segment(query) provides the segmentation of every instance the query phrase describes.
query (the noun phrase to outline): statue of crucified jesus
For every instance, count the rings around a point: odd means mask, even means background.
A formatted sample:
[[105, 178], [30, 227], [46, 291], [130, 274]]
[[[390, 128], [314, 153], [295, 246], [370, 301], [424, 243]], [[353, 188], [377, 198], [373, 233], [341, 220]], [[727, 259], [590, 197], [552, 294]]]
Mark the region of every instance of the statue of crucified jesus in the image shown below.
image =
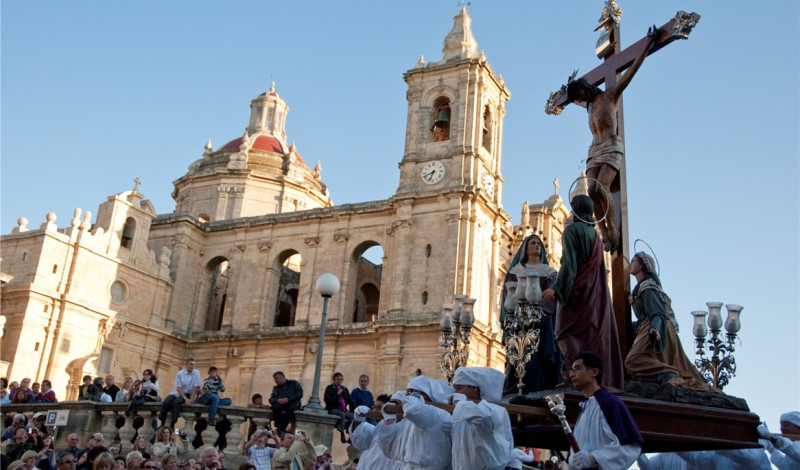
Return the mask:
[[610, 198], [610, 186], [617, 177], [624, 152], [624, 145], [618, 133], [617, 116], [617, 105], [622, 93], [638, 70], [654, 44], [657, 37], [657, 29], [654, 25], [647, 32], [648, 43], [637, 57], [632, 65], [613, 87], [605, 91], [589, 83], [583, 78], [570, 81], [567, 86], [567, 99], [587, 109], [589, 120], [589, 125], [593, 138], [588, 154], [587, 165], [588, 186], [589, 194], [594, 203], [596, 220], [603, 220], [597, 224], [601, 233], [605, 250], [612, 252], [618, 248], [619, 240], [619, 232], [616, 222], [616, 213], [613, 202]]

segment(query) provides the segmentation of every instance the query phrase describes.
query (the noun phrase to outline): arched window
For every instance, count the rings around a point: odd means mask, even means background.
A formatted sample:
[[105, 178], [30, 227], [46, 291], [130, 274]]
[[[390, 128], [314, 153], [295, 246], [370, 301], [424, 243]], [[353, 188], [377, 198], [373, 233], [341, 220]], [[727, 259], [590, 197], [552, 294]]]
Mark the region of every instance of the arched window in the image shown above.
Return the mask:
[[221, 329], [225, 305], [227, 298], [227, 290], [230, 278], [231, 271], [229, 263], [225, 258], [218, 257], [211, 260], [207, 266], [206, 271], [209, 281], [208, 301], [204, 326], [204, 330], [211, 331], [217, 331]]
[[357, 247], [354, 253], [354, 262], [355, 276], [350, 276], [356, 280], [353, 294], [353, 301], [352, 322], [365, 322], [372, 321], [378, 316], [380, 303], [380, 290], [383, 266], [383, 249], [376, 243], [371, 241], [363, 243]]
[[302, 258], [300, 254], [295, 251], [287, 251], [279, 257], [281, 264], [279, 285], [278, 288], [278, 301], [276, 306], [274, 327], [294, 326], [295, 322], [296, 310], [298, 298], [298, 291], [301, 273], [301, 266]]
[[440, 97], [435, 100], [431, 116], [430, 139], [433, 142], [437, 142], [449, 140], [450, 136], [450, 129], [451, 113], [450, 100], [445, 97]]
[[124, 248], [131, 248], [132, 246], [136, 228], [136, 221], [132, 217], [128, 217], [125, 222], [123, 228], [121, 237], [120, 246]]

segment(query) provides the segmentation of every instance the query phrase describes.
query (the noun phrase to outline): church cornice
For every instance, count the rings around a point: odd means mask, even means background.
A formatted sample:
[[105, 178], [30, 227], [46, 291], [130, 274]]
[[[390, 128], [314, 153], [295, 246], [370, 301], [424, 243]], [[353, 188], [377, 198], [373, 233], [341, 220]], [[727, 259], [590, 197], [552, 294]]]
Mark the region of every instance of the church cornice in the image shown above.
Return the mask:
[[311, 220], [323, 219], [360, 214], [368, 214], [378, 212], [394, 212], [392, 200], [373, 201], [320, 208], [276, 214], [263, 215], [202, 223], [195, 217], [185, 213], [160, 214], [152, 222], [153, 227], [184, 222], [194, 225], [200, 230], [207, 232], [225, 231], [237, 228], [249, 228], [281, 223], [304, 222]]

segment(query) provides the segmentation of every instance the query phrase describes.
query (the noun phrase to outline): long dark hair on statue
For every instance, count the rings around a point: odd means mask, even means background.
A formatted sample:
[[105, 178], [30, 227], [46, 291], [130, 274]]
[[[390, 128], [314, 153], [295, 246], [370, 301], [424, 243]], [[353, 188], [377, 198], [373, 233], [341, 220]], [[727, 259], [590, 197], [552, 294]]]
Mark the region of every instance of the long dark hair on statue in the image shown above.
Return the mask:
[[579, 99], [578, 95], [580, 91], [583, 91], [585, 95], [585, 102], [591, 103], [598, 96], [604, 92], [601, 89], [588, 83], [583, 77], [569, 82], [567, 86], [567, 97], [570, 102], [579, 101], [584, 101], [583, 99]]
[[593, 216], [594, 204], [591, 198], [585, 195], [576, 195], [570, 202], [573, 213], [574, 221], [578, 223], [578, 221], [590, 224], [594, 224], [595, 222]]

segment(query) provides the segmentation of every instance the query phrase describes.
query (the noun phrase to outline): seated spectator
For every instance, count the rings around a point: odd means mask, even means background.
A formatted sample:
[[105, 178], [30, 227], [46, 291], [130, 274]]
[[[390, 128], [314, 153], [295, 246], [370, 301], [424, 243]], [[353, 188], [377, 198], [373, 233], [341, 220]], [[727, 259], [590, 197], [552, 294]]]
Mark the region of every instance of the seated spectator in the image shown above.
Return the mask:
[[93, 464], [93, 470], [112, 470], [115, 464], [115, 460], [111, 454], [107, 452], [103, 452], [94, 459]]
[[116, 459], [120, 454], [122, 450], [120, 441], [116, 440], [112, 442], [108, 448], [108, 452]]
[[59, 455], [57, 459], [58, 470], [74, 470], [76, 467], [77, 460], [75, 456], [70, 453], [64, 453]]
[[146, 460], [150, 458], [151, 456], [149, 452], [147, 452], [147, 442], [144, 436], [138, 435], [133, 444], [133, 449], [131, 450], [141, 453], [143, 459]]
[[208, 376], [204, 381], [202, 389], [202, 394], [197, 400], [198, 404], [210, 404], [208, 419], [208, 425], [213, 427], [216, 423], [216, 414], [218, 406], [229, 406], [233, 401], [229, 398], [220, 398], [219, 393], [225, 391], [224, 382], [219, 374], [218, 370], [215, 366], [211, 366], [208, 371]]
[[226, 457], [223, 450], [218, 450], [218, 457], [220, 464], [220, 470], [230, 470], [225, 467], [225, 465]]
[[348, 429], [353, 420], [353, 413], [351, 412], [354, 407], [353, 401], [347, 388], [343, 384], [343, 374], [337, 372], [332, 375], [333, 383], [327, 386], [324, 393], [324, 400], [327, 413], [336, 415], [340, 418], [336, 426], [340, 433], [342, 443], [347, 443], [347, 439], [345, 436], [345, 429]]
[[82, 450], [75, 462], [75, 467], [73, 468], [80, 469], [87, 469], [91, 468], [91, 464], [88, 460], [88, 450]]
[[31, 426], [37, 430], [42, 437], [46, 435], [50, 435], [52, 434], [49, 428], [45, 425], [46, 417], [46, 412], [38, 412], [33, 415], [32, 420]]
[[4, 388], [0, 388], [0, 405], [10, 404], [12, 402], [11, 401], [8, 395], [8, 391]]
[[14, 404], [22, 404], [31, 402], [31, 398], [28, 394], [27, 391], [21, 388], [17, 388], [14, 392], [12, 396], [11, 403]]
[[291, 470], [294, 462], [294, 464], [299, 464], [299, 468], [304, 468], [310, 463], [314, 462], [316, 458], [316, 451], [313, 444], [308, 438], [304, 431], [298, 431], [298, 434], [285, 433], [282, 440], [281, 447], [274, 452], [272, 459], [272, 466], [273, 470]]
[[21, 460], [24, 464], [21, 470], [36, 470], [36, 464], [38, 456], [37, 452], [33, 450], [26, 450], [22, 455], [19, 460]]
[[115, 379], [114, 376], [109, 374], [105, 378], [105, 384], [104, 391], [111, 399], [111, 401], [114, 401], [120, 389], [115, 383]]
[[[370, 380], [368, 375], [362, 374], [359, 378], [359, 386], [354, 389], [351, 393], [351, 397], [353, 402], [353, 410], [359, 406], [365, 406], [371, 409], [375, 403], [373, 394], [368, 388], [369, 382]], [[373, 418], [367, 418], [367, 422], [374, 425], [377, 424]]]
[[144, 470], [158, 470], [160, 466], [160, 462], [148, 459], [145, 459], [145, 460], [142, 464], [141, 468]]
[[43, 440], [44, 446], [37, 456], [36, 468], [40, 470], [56, 470], [57, 467], [53, 443], [53, 437], [50, 435], [46, 435]]
[[40, 393], [40, 383], [38, 382], [34, 382], [31, 386], [31, 391], [34, 397]]
[[178, 454], [182, 452], [182, 446], [180, 440], [175, 438], [175, 435], [169, 427], [163, 426], [156, 431], [155, 439], [156, 440], [151, 447], [151, 454], [153, 458], [160, 459], [168, 454], [177, 456]]
[[[264, 429], [254, 433], [252, 438], [244, 444], [245, 453], [249, 455], [248, 462], [254, 466], [256, 470], [271, 470], [271, 460], [277, 448], [281, 446], [281, 442], [276, 433], [268, 429]], [[266, 446], [266, 440], [271, 436], [277, 446], [275, 448]]]
[[143, 457], [141, 453], [137, 451], [129, 452], [126, 458], [126, 466], [127, 470], [141, 470], [141, 465], [143, 461]]
[[78, 447], [79, 441], [79, 436], [75, 433], [70, 433], [67, 437], [67, 448], [60, 450], [57, 454], [57, 462], [61, 463], [62, 456], [68, 453], [74, 456], [73, 463], [77, 460], [82, 450]]
[[51, 381], [46, 379], [42, 381], [41, 386], [41, 391], [35, 397], [36, 403], [57, 403], [58, 401], [55, 393], [52, 387]]
[[[270, 403], [263, 403], [263, 398], [261, 394], [256, 393], [252, 396], [251, 401], [247, 406], [252, 408], [267, 409], [271, 408]], [[252, 417], [250, 421], [247, 438], [249, 440], [256, 431], [257, 429], [257, 425]]]
[[212, 447], [204, 450], [201, 455], [201, 462], [203, 470], [221, 470], [221, 465], [218, 456], [218, 451]]
[[126, 470], [125, 463], [125, 457], [120, 456], [116, 456], [118, 457], [115, 457], [115, 464], [113, 470]]
[[82, 396], [78, 400], [87, 401], [93, 401], [100, 402], [101, 400], [100, 394], [100, 390], [95, 384], [90, 384], [86, 386]]
[[294, 412], [300, 408], [303, 394], [302, 386], [296, 380], [287, 380], [283, 371], [278, 371], [273, 374], [273, 378], [276, 384], [272, 391], [269, 401], [273, 411], [273, 418], [277, 432], [281, 435], [285, 432], [290, 422], [295, 420]]
[[180, 465], [177, 456], [173, 454], [169, 453], [164, 455], [161, 459], [161, 466], [163, 470], [178, 470]]
[[26, 403], [35, 397], [30, 387], [31, 379], [29, 378], [24, 378], [18, 386], [13, 386], [17, 383], [12, 381], [12, 387], [10, 393], [13, 402], [14, 397], [16, 397], [19, 390], [23, 390], [28, 397], [28, 401], [23, 402]]
[[109, 394], [105, 392], [104, 384], [104, 380], [101, 376], [94, 379], [93, 383], [98, 390], [99, 391], [100, 399], [99, 401], [108, 403], [113, 402], [113, 398]]
[[[13, 437], [9, 444], [6, 445], [5, 452], [6, 455], [10, 461], [19, 460], [25, 452], [34, 449], [34, 441], [30, 437], [24, 427], [16, 427], [14, 430]], [[34, 456], [37, 454], [34, 451]]]
[[174, 388], [164, 399], [158, 417], [162, 425], [166, 424], [167, 414], [171, 411], [170, 427], [174, 428], [184, 405], [188, 406], [194, 404], [199, 396], [202, 383], [199, 372], [195, 368], [195, 362], [193, 358], [187, 359], [185, 368], [179, 370], [175, 377]]
[[126, 377], [123, 385], [114, 397], [114, 402], [129, 402], [134, 395], [130, 393], [134, 382], [132, 377]]
[[23, 414], [18, 413], [13, 416], [12, 422], [11, 426], [7, 427], [2, 433], [0, 437], [0, 441], [4, 441], [8, 440], [13, 439], [15, 432], [16, 428], [22, 427], [24, 430], [26, 425], [27, 420]]
[[[82, 379], [83, 384], [79, 386], [79, 393], [78, 400], [82, 400], [86, 393], [89, 386], [90, 385], [92, 385], [92, 377], [89, 375], [85, 375]], [[96, 401], [98, 400], [94, 400], [92, 401]]]

